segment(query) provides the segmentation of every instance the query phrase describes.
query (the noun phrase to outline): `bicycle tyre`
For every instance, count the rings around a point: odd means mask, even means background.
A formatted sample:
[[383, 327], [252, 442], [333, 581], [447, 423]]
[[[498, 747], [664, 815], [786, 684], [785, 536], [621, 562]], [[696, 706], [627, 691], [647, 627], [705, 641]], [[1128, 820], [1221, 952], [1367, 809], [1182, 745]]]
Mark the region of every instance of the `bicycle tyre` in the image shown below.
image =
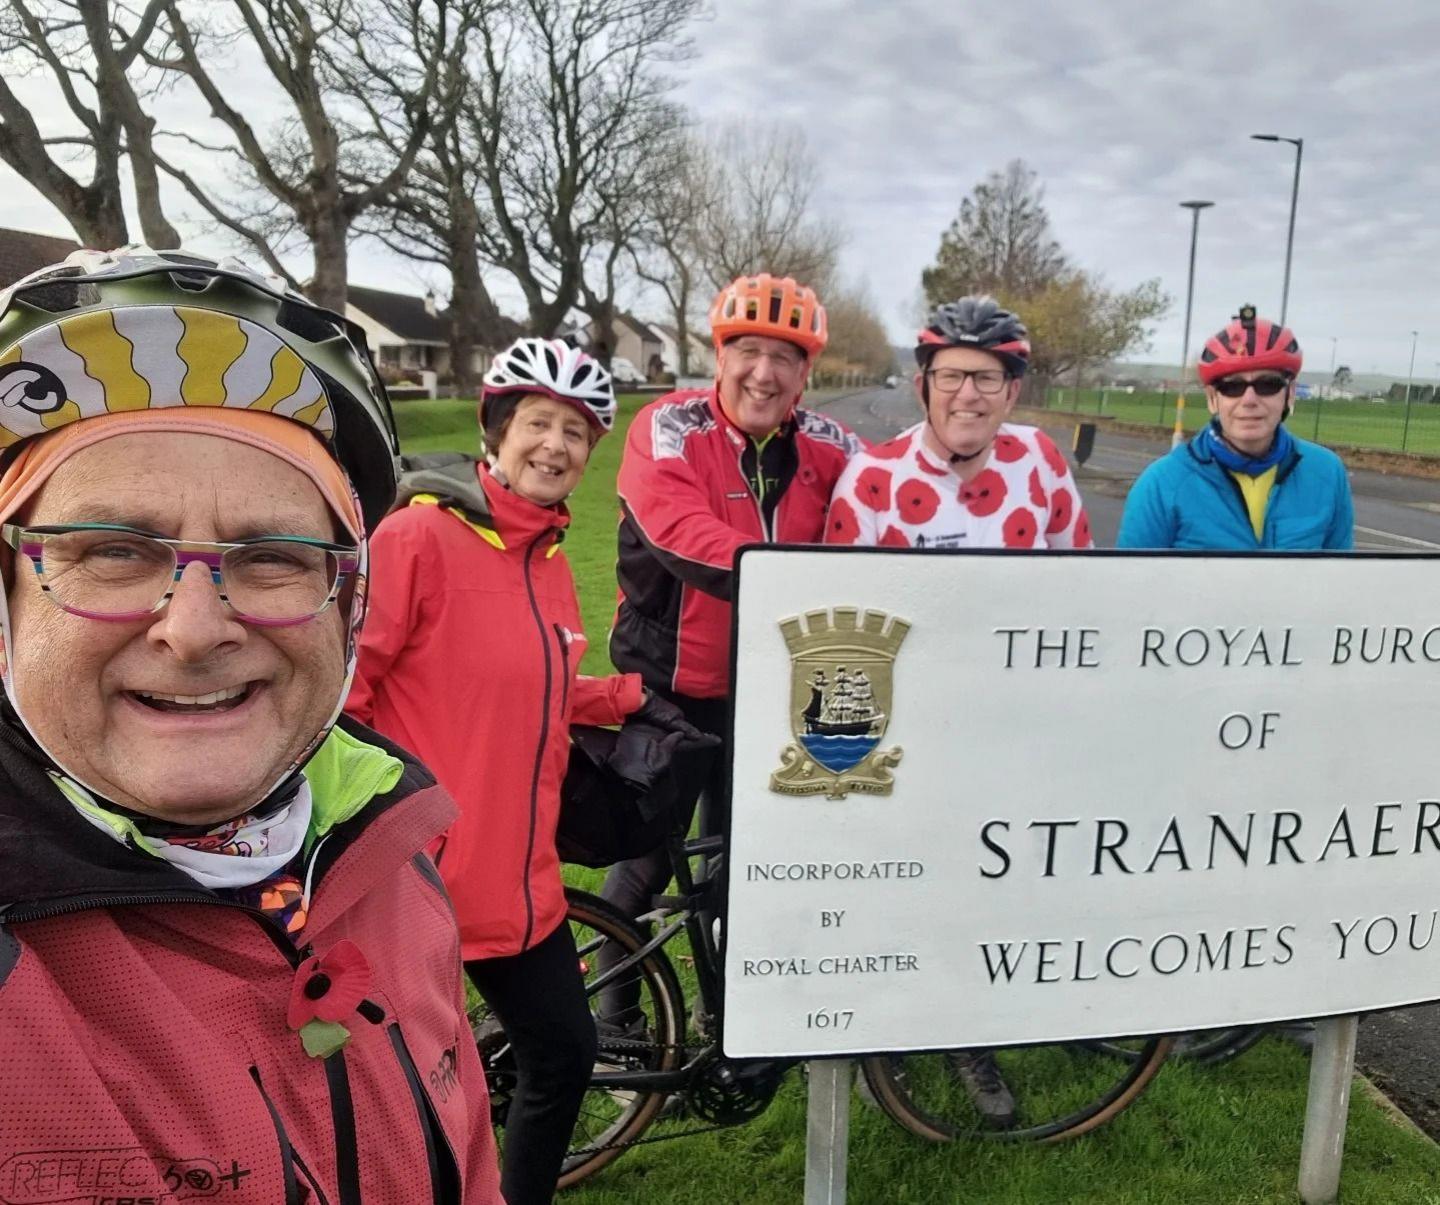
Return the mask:
[[[948, 1073], [948, 1054], [872, 1056], [862, 1061], [863, 1074], [876, 1103], [897, 1124], [925, 1140], [938, 1143], [966, 1139], [991, 1141], [1055, 1143], [1077, 1137], [1110, 1121], [1142, 1095], [1168, 1057], [1174, 1038], [1167, 1036], [1142, 1039], [1132, 1057], [1121, 1057], [1083, 1042], [994, 1050], [1012, 1092], [1027, 1075], [1037, 1087], [1032, 1105], [1030, 1091], [1016, 1092], [1017, 1123], [1002, 1129], [985, 1126]], [[1063, 1084], [1068, 1064], [1087, 1062], [1091, 1065], [1069, 1068], [1076, 1078], [1069, 1085]]]
[[[610, 1070], [618, 1067], [659, 1071], [675, 1069], [683, 1055], [683, 995], [674, 968], [662, 950], [651, 951], [635, 968], [645, 1023], [644, 1037], [599, 1034], [596, 1069]], [[657, 1090], [621, 1092], [605, 1088], [587, 1089], [556, 1187], [567, 1188], [600, 1171], [633, 1144], [655, 1120], [670, 1093]], [[597, 1003], [590, 981], [596, 976], [599, 950], [608, 942], [617, 943], [627, 956], [642, 948], [647, 939], [625, 915], [602, 898], [567, 887], [567, 921], [573, 933], [593, 1014]], [[502, 1124], [514, 1082], [514, 1069], [503, 1036], [483, 1002], [471, 1010], [472, 1026], [496, 1108], [497, 1124]]]
[[[1238, 1057], [1254, 1047], [1273, 1027], [1267, 1024], [1260, 1024], [1174, 1034], [1175, 1041], [1169, 1057], [1174, 1060], [1209, 1066], [1218, 1065]], [[1091, 1044], [1098, 1048], [1113, 1052], [1132, 1059], [1136, 1053], [1103, 1040]]]

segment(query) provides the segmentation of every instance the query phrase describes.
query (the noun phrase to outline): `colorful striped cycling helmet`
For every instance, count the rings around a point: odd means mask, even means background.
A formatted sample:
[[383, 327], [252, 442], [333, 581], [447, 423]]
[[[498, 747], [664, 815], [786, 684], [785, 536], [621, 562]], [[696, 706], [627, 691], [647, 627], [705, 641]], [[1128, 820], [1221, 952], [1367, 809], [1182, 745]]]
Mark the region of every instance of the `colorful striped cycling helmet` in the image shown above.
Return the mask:
[[495, 433], [521, 397], [531, 394], [541, 394], [569, 404], [581, 412], [600, 436], [611, 430], [615, 420], [616, 405], [610, 373], [593, 357], [561, 340], [547, 340], [536, 337], [521, 337], [496, 356], [483, 379], [480, 419], [482, 430]]
[[741, 276], [719, 291], [708, 314], [716, 351], [730, 340], [743, 335], [760, 335], [783, 340], [799, 346], [811, 362], [820, 355], [828, 342], [828, 325], [826, 312], [813, 291], [788, 277], [776, 277], [764, 273], [752, 276]]
[[1001, 307], [992, 296], [974, 294], [940, 305], [932, 314], [925, 328], [918, 332], [915, 356], [921, 371], [925, 370], [936, 353], [946, 347], [973, 347], [996, 356], [1013, 378], [1022, 377], [1028, 366], [1031, 350], [1027, 328], [1015, 314]]
[[1270, 320], [1257, 317], [1254, 306], [1245, 305], [1226, 327], [1207, 340], [1197, 363], [1197, 373], [1206, 386], [1233, 373], [1271, 369], [1277, 370], [1293, 378], [1299, 374], [1302, 364], [1302, 353], [1296, 337], [1290, 329]]
[[398, 450], [390, 404], [372, 363], [363, 330], [353, 322], [314, 304], [273, 277], [262, 276], [239, 261], [133, 246], [111, 252], [79, 251], [0, 292], [0, 461], [23, 441], [73, 422], [114, 412], [186, 406], [239, 408], [271, 412], [302, 424], [318, 435], [345, 471], [358, 495], [368, 529], [373, 529], [394, 500]]

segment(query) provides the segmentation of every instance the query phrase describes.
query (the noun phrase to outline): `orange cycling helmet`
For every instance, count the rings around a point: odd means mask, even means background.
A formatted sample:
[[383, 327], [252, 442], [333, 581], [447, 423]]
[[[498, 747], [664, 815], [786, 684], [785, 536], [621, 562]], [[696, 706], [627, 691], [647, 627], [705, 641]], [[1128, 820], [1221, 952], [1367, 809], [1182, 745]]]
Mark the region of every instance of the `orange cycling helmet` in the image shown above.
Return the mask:
[[761, 335], [788, 341], [802, 348], [809, 359], [814, 360], [825, 348], [828, 336], [827, 316], [814, 291], [787, 277], [775, 277], [764, 273], [738, 278], [719, 292], [712, 305], [709, 316], [713, 339], [717, 351], [730, 339], [746, 334]]

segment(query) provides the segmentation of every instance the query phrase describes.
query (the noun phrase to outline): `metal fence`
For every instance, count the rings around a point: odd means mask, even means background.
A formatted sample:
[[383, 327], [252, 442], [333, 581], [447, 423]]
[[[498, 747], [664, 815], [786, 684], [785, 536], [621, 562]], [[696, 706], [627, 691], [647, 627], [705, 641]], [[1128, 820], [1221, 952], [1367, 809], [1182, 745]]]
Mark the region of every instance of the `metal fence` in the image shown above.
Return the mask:
[[[1413, 396], [1410, 403], [1380, 399], [1299, 399], [1288, 426], [1296, 435], [1322, 444], [1440, 456], [1440, 406]], [[1140, 390], [1051, 388], [1044, 399], [1044, 408], [1072, 413], [1110, 417], [1123, 422], [1174, 428], [1177, 393]], [[1184, 426], [1187, 431], [1197, 430], [1209, 420], [1204, 394], [1198, 388], [1185, 394]]]

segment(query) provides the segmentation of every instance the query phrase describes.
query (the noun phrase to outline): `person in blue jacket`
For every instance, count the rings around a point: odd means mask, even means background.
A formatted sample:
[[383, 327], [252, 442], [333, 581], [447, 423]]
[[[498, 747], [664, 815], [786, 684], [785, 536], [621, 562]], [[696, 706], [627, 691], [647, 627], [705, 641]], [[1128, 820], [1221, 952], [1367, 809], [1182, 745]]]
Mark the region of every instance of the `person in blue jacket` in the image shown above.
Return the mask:
[[1303, 363], [1299, 344], [1290, 329], [1256, 316], [1254, 308], [1246, 305], [1232, 322], [1206, 342], [1197, 366], [1212, 419], [1193, 439], [1148, 466], [1133, 485], [1125, 505], [1117, 543], [1120, 548], [1257, 550], [1262, 549], [1351, 549], [1353, 545], [1353, 505], [1345, 466], [1331, 450], [1293, 436], [1283, 424], [1294, 408], [1294, 381]]

